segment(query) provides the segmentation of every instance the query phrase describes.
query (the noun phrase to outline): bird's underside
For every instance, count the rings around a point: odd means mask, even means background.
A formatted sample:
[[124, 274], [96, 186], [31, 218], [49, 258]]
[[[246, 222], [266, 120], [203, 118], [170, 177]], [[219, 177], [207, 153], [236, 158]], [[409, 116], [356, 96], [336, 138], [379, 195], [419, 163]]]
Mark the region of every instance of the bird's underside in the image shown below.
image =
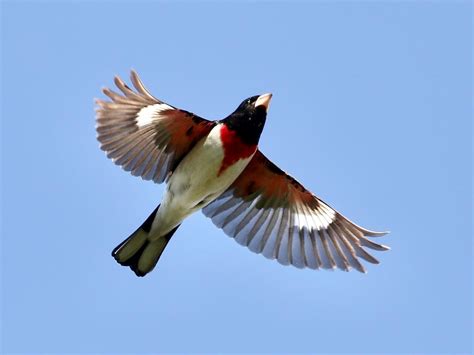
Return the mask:
[[[169, 185], [162, 204], [136, 232], [114, 250], [114, 256], [119, 263], [131, 267], [140, 277], [153, 269], [167, 243], [181, 221], [176, 212], [179, 208], [191, 208], [191, 203], [198, 204], [190, 213], [203, 207], [203, 213], [228, 235], [254, 252], [285, 265], [291, 264], [299, 268], [356, 270], [366, 272], [359, 259], [375, 264], [379, 262], [366, 249], [384, 251], [390, 248], [373, 242], [369, 238], [382, 236], [387, 233], [370, 231], [353, 223], [309, 191], [297, 181], [275, 165], [258, 150], [257, 145], [250, 149], [245, 137], [228, 139], [231, 126], [226, 120], [210, 121], [184, 110], [180, 110], [153, 97], [145, 88], [136, 73], [132, 71], [131, 78], [135, 91], [128, 87], [120, 78], [116, 77], [115, 83], [122, 93], [116, 93], [109, 89], [103, 90], [111, 101], [97, 100], [97, 132], [101, 147], [115, 163], [136, 176], [159, 183], [168, 181]], [[179, 195], [179, 188], [173, 188], [174, 181], [189, 181], [192, 186], [193, 168], [199, 165], [200, 170], [208, 168], [214, 184], [214, 193], [221, 188], [210, 200], [190, 202]], [[221, 138], [220, 145], [214, 147], [220, 166], [203, 158], [202, 162], [195, 159], [191, 170], [188, 156], [199, 156], [196, 150], [213, 136]], [[163, 228], [166, 218], [177, 218]]]

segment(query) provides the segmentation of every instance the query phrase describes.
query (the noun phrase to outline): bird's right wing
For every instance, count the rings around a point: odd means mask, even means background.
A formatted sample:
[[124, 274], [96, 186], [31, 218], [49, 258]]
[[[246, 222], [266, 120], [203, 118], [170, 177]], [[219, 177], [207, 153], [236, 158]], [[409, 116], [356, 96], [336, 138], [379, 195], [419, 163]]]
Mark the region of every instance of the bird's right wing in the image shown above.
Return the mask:
[[136, 91], [127, 86], [119, 77], [115, 77], [115, 83], [121, 93], [117, 93], [107, 88], [102, 90], [112, 101], [96, 100], [97, 106], [96, 115], [98, 139], [102, 148], [113, 161], [127, 171], [146, 180], [152, 180], [157, 183], [163, 182], [175, 168], [183, 157], [199, 140], [210, 132], [215, 123], [202, 118], [189, 112], [173, 107], [154, 97], [147, 91], [135, 71], [131, 71], [131, 79]]
[[379, 262], [363, 248], [365, 247], [376, 250], [388, 250], [388, 247], [374, 243], [366, 238], [383, 235], [387, 233], [367, 230], [353, 223], [310, 192], [293, 178], [285, 173], [269, 160], [258, 150], [249, 164], [232, 185], [219, 197], [203, 209], [204, 214], [212, 219], [214, 223], [240, 244], [248, 247], [251, 251], [263, 254], [266, 258], [275, 259], [286, 265], [291, 264], [300, 268], [307, 267], [315, 269], [337, 267], [347, 271], [352, 267], [362, 272], [366, 270], [357, 258], [361, 258], [371, 263]]

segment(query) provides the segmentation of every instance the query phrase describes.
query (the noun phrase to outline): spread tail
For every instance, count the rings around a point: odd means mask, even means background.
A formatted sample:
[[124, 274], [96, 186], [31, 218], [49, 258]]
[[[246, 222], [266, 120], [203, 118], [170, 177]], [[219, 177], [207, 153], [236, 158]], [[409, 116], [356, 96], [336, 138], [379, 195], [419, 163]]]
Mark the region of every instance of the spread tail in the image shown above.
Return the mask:
[[179, 225], [165, 235], [152, 241], [148, 239], [149, 233], [159, 207], [159, 205], [140, 227], [126, 239], [112, 250], [112, 255], [119, 264], [130, 267], [136, 275], [141, 277], [153, 270], [170, 239], [178, 228]]

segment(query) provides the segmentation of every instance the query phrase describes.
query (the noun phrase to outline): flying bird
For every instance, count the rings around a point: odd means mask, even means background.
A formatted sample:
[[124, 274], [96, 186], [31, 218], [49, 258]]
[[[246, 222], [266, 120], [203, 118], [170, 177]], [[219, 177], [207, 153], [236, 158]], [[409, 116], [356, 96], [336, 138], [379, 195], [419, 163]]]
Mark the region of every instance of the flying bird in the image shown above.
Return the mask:
[[211, 121], [166, 103], [152, 96], [144, 86], [136, 72], [131, 70], [131, 79], [134, 89], [126, 85], [119, 77], [115, 77], [115, 83], [121, 94], [106, 88], [102, 91], [110, 100], [96, 100], [96, 128], [101, 148], [113, 162], [132, 174], [157, 183], [167, 183], [162, 201], [137, 230], [112, 251], [112, 255], [119, 264], [130, 267], [137, 276], [143, 276], [152, 271], [170, 240], [185, 218], [200, 210], [228, 235], [254, 252], [285, 265], [291, 264], [299, 268], [356, 270], [366, 272], [359, 259], [375, 264], [379, 262], [364, 248], [382, 251], [390, 249], [366, 238], [382, 236], [388, 232], [376, 232], [360, 227], [335, 210], [274, 164], [259, 150], [258, 144], [266, 119], [272, 94], [256, 95], [244, 100], [231, 114], [221, 120]]

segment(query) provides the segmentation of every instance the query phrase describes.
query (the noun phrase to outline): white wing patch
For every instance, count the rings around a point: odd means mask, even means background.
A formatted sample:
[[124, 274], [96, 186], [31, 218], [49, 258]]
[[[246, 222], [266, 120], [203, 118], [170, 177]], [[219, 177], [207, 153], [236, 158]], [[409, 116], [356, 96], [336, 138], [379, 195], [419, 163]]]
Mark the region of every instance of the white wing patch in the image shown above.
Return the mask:
[[141, 128], [142, 127], [150, 124], [155, 120], [159, 118], [159, 114], [164, 111], [173, 110], [172, 107], [164, 103], [160, 103], [151, 105], [144, 107], [137, 113], [136, 122], [137, 126]]
[[316, 211], [311, 211], [306, 209], [304, 205], [300, 204], [298, 207], [298, 212], [293, 213], [295, 214], [294, 226], [300, 229], [306, 228], [312, 230], [319, 230], [326, 229], [335, 219], [336, 215], [335, 211], [322, 204], [319, 207]]

